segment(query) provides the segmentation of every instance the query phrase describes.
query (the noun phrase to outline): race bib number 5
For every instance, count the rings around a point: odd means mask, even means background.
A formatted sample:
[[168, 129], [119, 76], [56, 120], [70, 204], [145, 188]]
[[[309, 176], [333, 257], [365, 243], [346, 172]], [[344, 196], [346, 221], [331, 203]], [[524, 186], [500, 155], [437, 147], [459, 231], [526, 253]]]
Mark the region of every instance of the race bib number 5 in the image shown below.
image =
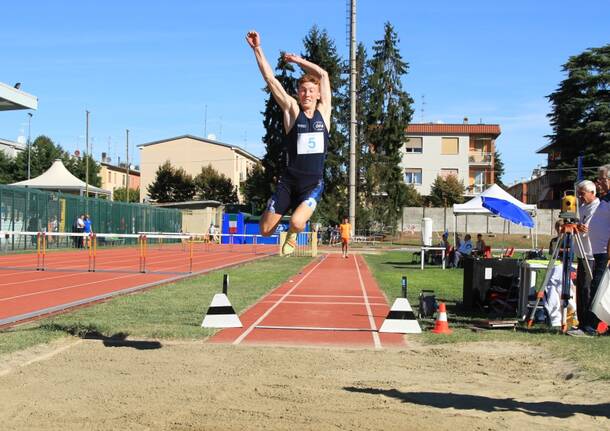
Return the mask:
[[297, 143], [297, 154], [315, 154], [324, 152], [324, 136], [323, 132], [311, 132], [307, 133], [302, 133], [298, 134]]

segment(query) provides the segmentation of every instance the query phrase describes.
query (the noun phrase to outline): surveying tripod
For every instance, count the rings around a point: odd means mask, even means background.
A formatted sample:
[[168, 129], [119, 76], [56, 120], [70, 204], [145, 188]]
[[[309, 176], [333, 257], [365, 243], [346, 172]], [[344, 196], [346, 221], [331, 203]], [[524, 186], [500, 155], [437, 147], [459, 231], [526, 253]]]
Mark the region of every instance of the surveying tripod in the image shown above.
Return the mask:
[[[569, 302], [571, 298], [571, 275], [574, 252], [574, 246], [575, 244], [584, 263], [586, 272], [590, 279], [592, 279], [592, 271], [585, 253], [582, 241], [577, 229], [576, 218], [564, 218], [564, 223], [561, 227], [559, 236], [551, 255], [544, 280], [540, 287], [536, 289], [536, 301], [531, 311], [527, 324], [528, 328], [533, 326], [535, 314], [538, 306], [543, 298], [547, 286], [550, 280], [551, 274], [560, 250], [563, 250], [562, 259], [562, 285], [561, 298], [562, 322], [561, 329], [563, 333], [567, 333], [567, 313]], [[585, 316], [577, 316], [582, 319]]]

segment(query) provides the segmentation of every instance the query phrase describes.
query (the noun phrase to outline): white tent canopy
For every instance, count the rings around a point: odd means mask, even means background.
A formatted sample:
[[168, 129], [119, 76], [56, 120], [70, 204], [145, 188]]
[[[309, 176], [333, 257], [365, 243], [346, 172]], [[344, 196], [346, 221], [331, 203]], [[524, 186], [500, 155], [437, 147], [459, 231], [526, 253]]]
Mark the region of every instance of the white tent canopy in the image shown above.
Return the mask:
[[29, 187], [39, 189], [51, 190], [63, 192], [63, 191], [72, 193], [77, 192], [81, 195], [85, 194], [88, 190], [89, 194], [111, 196], [113, 192], [90, 185], [79, 179], [69, 172], [60, 159], [56, 159], [48, 170], [39, 176], [31, 179], [14, 183], [11, 185], [18, 186]]
[[[462, 204], [453, 204], [454, 224], [454, 242], [456, 233], [457, 220], [457, 216], [464, 215], [473, 215], [496, 216], [482, 205], [482, 196], [495, 198], [504, 200], [512, 203], [531, 214], [534, 218], [535, 223], [534, 227], [534, 231], [531, 236], [532, 240], [532, 247], [536, 248], [538, 244], [537, 235], [536, 205], [530, 204], [525, 204], [512, 196], [496, 184], [493, 185], [481, 193], [481, 194]], [[531, 228], [529, 232], [533, 232]]]
[[493, 213], [487, 209], [483, 207], [481, 196], [490, 197], [504, 200], [512, 203], [524, 210], [530, 213], [534, 213], [537, 209], [536, 205], [523, 203], [512, 196], [497, 185], [494, 184], [478, 196], [475, 197], [463, 204], [453, 204], [453, 213], [456, 215], [477, 214], [486, 215], [493, 215]]

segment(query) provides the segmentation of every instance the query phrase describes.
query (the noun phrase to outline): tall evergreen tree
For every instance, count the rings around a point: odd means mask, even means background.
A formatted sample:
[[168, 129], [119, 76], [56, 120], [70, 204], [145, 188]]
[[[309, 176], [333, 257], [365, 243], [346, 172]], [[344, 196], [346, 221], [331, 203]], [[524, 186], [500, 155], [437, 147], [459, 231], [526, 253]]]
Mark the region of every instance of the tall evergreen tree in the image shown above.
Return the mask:
[[374, 43], [372, 59], [368, 62], [369, 70], [365, 135], [368, 148], [366, 167], [366, 203], [373, 215], [373, 220], [381, 226], [393, 231], [397, 224], [402, 208], [407, 202], [407, 192], [400, 163], [402, 158], [401, 152], [406, 136], [406, 128], [412, 117], [412, 99], [407, 92], [403, 90], [401, 80], [408, 71], [408, 64], [402, 60], [398, 47], [399, 39], [392, 25], [388, 21], [384, 28], [384, 37]]
[[305, 52], [302, 57], [318, 65], [328, 73], [332, 94], [332, 102], [331, 124], [329, 130], [329, 142], [324, 174], [325, 190], [322, 201], [313, 217], [314, 220], [337, 223], [341, 221], [348, 211], [348, 182], [349, 142], [348, 138], [349, 128], [349, 99], [346, 94], [346, 85], [348, 81], [342, 76], [342, 60], [338, 54], [334, 43], [326, 31], [313, 26], [304, 39]]
[[502, 178], [505, 172], [504, 164], [501, 158], [501, 154], [496, 150], [493, 155], [494, 159], [494, 177], [493, 182], [499, 186], [504, 187], [504, 182], [503, 184]]
[[556, 91], [547, 97], [553, 105], [552, 112], [548, 115], [553, 129], [553, 134], [549, 136], [551, 142], [561, 155], [559, 160], [551, 161], [550, 167], [574, 167], [576, 163], [576, 157], [582, 152], [584, 156], [584, 165], [597, 166], [610, 163], [610, 93], [610, 43], [602, 47], [589, 49], [578, 55], [570, 57], [567, 63], [563, 65], [563, 71], [567, 73], [567, 78], [562, 81]]

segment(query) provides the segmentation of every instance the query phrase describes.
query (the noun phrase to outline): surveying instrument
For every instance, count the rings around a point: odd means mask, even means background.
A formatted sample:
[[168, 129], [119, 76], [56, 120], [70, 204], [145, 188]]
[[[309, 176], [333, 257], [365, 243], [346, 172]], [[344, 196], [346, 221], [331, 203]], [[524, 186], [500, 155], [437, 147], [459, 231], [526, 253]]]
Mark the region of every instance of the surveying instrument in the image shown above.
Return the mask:
[[[536, 301], [531, 311], [527, 324], [528, 328], [533, 326], [536, 311], [543, 297], [551, 276], [554, 265], [561, 250], [562, 272], [561, 309], [562, 314], [561, 325], [561, 329], [562, 333], [566, 333], [569, 328], [567, 326], [567, 314], [569, 302], [572, 297], [571, 292], [571, 275], [574, 256], [574, 245], [582, 258], [589, 279], [592, 279], [592, 271], [585, 253], [583, 243], [577, 228], [579, 222], [577, 202], [575, 194], [571, 195], [566, 191], [562, 197], [560, 218], [563, 222], [560, 228], [560, 232], [549, 261], [543, 283], [536, 290]], [[578, 315], [579, 319], [583, 317]]]

